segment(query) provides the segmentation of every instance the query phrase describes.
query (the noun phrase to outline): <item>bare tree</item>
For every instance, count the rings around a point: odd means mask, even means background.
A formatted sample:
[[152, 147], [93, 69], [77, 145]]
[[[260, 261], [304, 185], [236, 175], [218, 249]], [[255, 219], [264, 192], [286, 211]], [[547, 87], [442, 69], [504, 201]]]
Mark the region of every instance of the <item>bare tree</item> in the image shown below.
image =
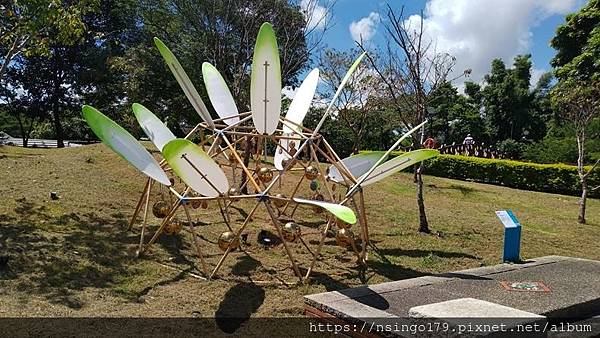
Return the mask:
[[[303, 36], [299, 37], [304, 39], [307, 47], [307, 55], [313, 55], [319, 49], [323, 47], [323, 41], [326, 34], [335, 24], [332, 18], [332, 12], [337, 0], [327, 0], [323, 1], [313, 0], [296, 0], [295, 3], [300, 9], [305, 18], [306, 23], [303, 30]], [[306, 60], [296, 60], [299, 62], [309, 62], [308, 56]], [[284, 54], [281, 58], [285, 58]], [[285, 47], [283, 52], [285, 53]]]
[[587, 171], [584, 165], [585, 163], [585, 144], [587, 137], [587, 130], [593, 119], [600, 117], [600, 83], [598, 80], [592, 81], [580, 81], [572, 79], [568, 79], [560, 82], [552, 91], [552, 100], [563, 118], [572, 123], [575, 130], [578, 152], [577, 168], [582, 190], [581, 196], [579, 202], [579, 207], [578, 222], [582, 224], [586, 223], [585, 215], [586, 213], [586, 202], [588, 193], [600, 188], [600, 185], [595, 187], [589, 188], [588, 178], [592, 171], [599, 165], [600, 159]]
[[[376, 106], [371, 100], [377, 96], [380, 86], [378, 85], [379, 79], [368, 63], [361, 63], [344, 88], [335, 104], [335, 110], [333, 115], [350, 129], [353, 135], [352, 146], [352, 152], [356, 155], [360, 150], [360, 142], [366, 132], [370, 116], [374, 113]], [[327, 50], [320, 55], [321, 80], [325, 83], [323, 94], [326, 95], [333, 93], [341, 82], [348, 69], [358, 55], [358, 51], [342, 52], [331, 50]]]
[[[437, 53], [433, 39], [425, 33], [422, 13], [418, 21], [406, 19], [403, 7], [397, 12], [388, 3], [387, 10], [387, 20], [383, 21], [386, 36], [387, 44], [379, 53], [378, 61], [368, 53], [368, 58], [373, 68], [380, 78], [386, 91], [390, 105], [404, 128], [408, 129], [423, 122], [427, 117], [430, 97], [430, 93], [443, 83], [454, 80], [448, 78], [456, 62], [455, 58], [447, 53]], [[425, 167], [423, 161], [419, 166], [415, 168], [415, 180], [417, 188], [417, 201], [419, 213], [419, 232], [430, 233], [423, 195], [423, 181], [422, 174]], [[413, 144], [415, 148], [420, 148], [425, 138], [425, 128], [419, 133], [413, 134]], [[363, 51], [367, 49], [363, 43], [357, 43]]]

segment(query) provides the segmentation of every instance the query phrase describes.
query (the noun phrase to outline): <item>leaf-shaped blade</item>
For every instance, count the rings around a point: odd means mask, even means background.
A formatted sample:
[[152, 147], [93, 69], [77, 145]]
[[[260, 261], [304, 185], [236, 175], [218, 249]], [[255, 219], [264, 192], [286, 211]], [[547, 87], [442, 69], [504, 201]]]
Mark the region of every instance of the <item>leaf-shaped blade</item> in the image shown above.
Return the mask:
[[213, 107], [217, 113], [227, 125], [233, 125], [239, 122], [239, 117], [237, 116], [239, 112], [231, 93], [224, 79], [217, 69], [211, 64], [205, 61], [202, 65], [202, 73], [207, 92]]
[[305, 204], [318, 206], [324, 208], [339, 219], [349, 224], [355, 224], [357, 220], [356, 216], [353, 210], [348, 207], [339, 204], [320, 201], [309, 200], [305, 199], [298, 198], [294, 198], [294, 201], [301, 204]]
[[165, 61], [190, 102], [196, 111], [205, 122], [212, 128], [214, 128], [214, 123], [206, 107], [199, 94], [181, 65], [175, 56], [167, 46], [159, 39], [155, 37], [154, 42]]
[[297, 125], [302, 125], [304, 119], [311, 105], [319, 80], [319, 69], [315, 68], [309, 73], [300, 86], [290, 105], [287, 113], [285, 117], [288, 120], [294, 123], [290, 125], [284, 124], [283, 128], [283, 132], [290, 135], [294, 130], [301, 133], [301, 128]]
[[82, 108], [82, 115], [92, 130], [103, 143], [128, 162], [149, 177], [167, 186], [171, 185], [169, 178], [154, 158], [132, 135], [119, 125], [96, 109], [90, 106], [84, 105]]
[[402, 154], [376, 167], [363, 182], [361, 186], [365, 187], [392, 175], [408, 167], [428, 159], [435, 157], [439, 155], [439, 151], [428, 149], [421, 149]]
[[163, 155], [173, 170], [190, 188], [204, 196], [215, 197], [228, 191], [229, 185], [225, 174], [216, 162], [197, 145], [190, 141], [185, 139], [175, 139], [166, 144], [163, 149]]
[[166, 125], [148, 109], [139, 103], [134, 103], [132, 106], [133, 111], [139, 124], [147, 136], [154, 144], [159, 151], [161, 151], [166, 143], [176, 138], [174, 134], [170, 131]]
[[281, 108], [281, 92], [282, 86], [280, 60], [276, 37], [272, 25], [264, 22], [259, 31], [255, 45], [251, 69], [251, 81], [250, 94], [253, 123], [259, 133], [269, 135], [273, 134], [278, 125]]
[[375, 151], [377, 152], [363, 153], [359, 154], [344, 158], [344, 159], [334, 164], [330, 165], [329, 170], [329, 177], [333, 180], [337, 182], [344, 182], [344, 177], [338, 168], [343, 165], [356, 179], [369, 171], [376, 162], [378, 162], [384, 153], [383, 151]]

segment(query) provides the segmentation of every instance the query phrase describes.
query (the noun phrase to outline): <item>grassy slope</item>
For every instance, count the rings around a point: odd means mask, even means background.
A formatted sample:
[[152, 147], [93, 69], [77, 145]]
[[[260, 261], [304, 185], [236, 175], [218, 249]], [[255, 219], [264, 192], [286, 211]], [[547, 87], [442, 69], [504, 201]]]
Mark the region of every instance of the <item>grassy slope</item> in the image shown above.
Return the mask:
[[[248, 316], [300, 315], [302, 311], [302, 295], [312, 293], [417, 276], [427, 273], [440, 272], [499, 263], [502, 247], [502, 228], [494, 214], [497, 209], [513, 209], [524, 226], [522, 250], [524, 258], [555, 254], [600, 259], [600, 200], [589, 200], [587, 225], [576, 224], [577, 198], [430, 177], [426, 178], [426, 201], [431, 228], [440, 235], [420, 235], [415, 232], [417, 219], [414, 187], [411, 175], [401, 174], [366, 188], [367, 206], [371, 238], [379, 250], [370, 252], [369, 268], [362, 278], [356, 268], [352, 254], [337, 247], [333, 239], [328, 239], [324, 248], [325, 261], [318, 264], [312, 284], [296, 287], [275, 286], [278, 280], [294, 281], [288, 262], [281, 248], [264, 251], [254, 242], [259, 229], [271, 229], [264, 211], [258, 213], [248, 229], [251, 246], [246, 248], [250, 256], [240, 253], [231, 254], [222, 271], [227, 279], [205, 282], [190, 277], [185, 271], [196, 272], [189, 235], [163, 236], [144, 259], [133, 259], [139, 231], [126, 232], [125, 228], [143, 186], [144, 178], [103, 145], [94, 146], [57, 150], [43, 150], [0, 147], [0, 255], [7, 253], [11, 256], [8, 270], [0, 271], [0, 316], [31, 315], [189, 316], [193, 314], [210, 317], [231, 315]], [[201, 227], [202, 244], [213, 267], [220, 255], [213, 242], [225, 228], [216, 206], [206, 209], [194, 210], [194, 218]], [[304, 239], [314, 248], [317, 228], [322, 224], [322, 217], [300, 208], [295, 220], [302, 220]], [[239, 202], [231, 215], [238, 222], [252, 205]], [[294, 248], [301, 265], [306, 268], [309, 254], [297, 243]], [[57, 191], [61, 197], [58, 201], [49, 200], [50, 191]], [[293, 183], [287, 183], [281, 190], [291, 189]], [[272, 281], [266, 286], [252, 281]], [[158, 220], [151, 218], [149, 223], [156, 225]]]

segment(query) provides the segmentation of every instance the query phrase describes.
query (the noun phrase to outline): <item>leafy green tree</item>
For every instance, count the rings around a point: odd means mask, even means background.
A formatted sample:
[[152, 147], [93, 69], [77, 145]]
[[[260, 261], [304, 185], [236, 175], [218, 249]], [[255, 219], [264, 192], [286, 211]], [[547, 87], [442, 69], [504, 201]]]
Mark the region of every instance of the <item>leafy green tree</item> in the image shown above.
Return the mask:
[[515, 143], [525, 143], [542, 139], [546, 132], [546, 122], [551, 112], [547, 98], [552, 78], [544, 76], [533, 90], [530, 85], [532, 64], [530, 55], [520, 55], [514, 58], [513, 68], [507, 68], [502, 60], [498, 59], [493, 60], [491, 72], [484, 77], [487, 84], [481, 91], [484, 118], [491, 143], [500, 143], [506, 140], [513, 140], [506, 143], [514, 150], [523, 148], [518, 145], [514, 147]]
[[82, 0], [76, 1], [54, 0], [7, 0], [0, 5], [0, 81], [10, 65], [19, 55], [48, 55], [52, 44], [57, 43], [67, 45], [77, 43], [85, 31], [85, 26], [81, 17], [97, 8], [97, 0]]
[[467, 134], [471, 134], [474, 139], [479, 143], [486, 142], [487, 137], [484, 122], [479, 112], [481, 101], [479, 93], [480, 90], [478, 85], [471, 82], [466, 83], [465, 91], [472, 95], [460, 95], [455, 87], [451, 83], [447, 82], [436, 89], [431, 95], [430, 101], [433, 114], [431, 121], [430, 131], [433, 137], [441, 144], [445, 144], [460, 143]]
[[27, 148], [29, 138], [37, 124], [43, 119], [47, 107], [44, 103], [44, 90], [39, 90], [40, 86], [36, 86], [40, 83], [37, 73], [29, 72], [23, 67], [11, 69], [5, 74], [6, 81], [8, 85], [0, 87], [0, 101], [2, 101], [7, 113], [16, 123], [18, 127], [18, 133], [12, 136], [21, 136], [23, 146]]
[[597, 78], [600, 73], [600, 35], [600, 0], [590, 0], [579, 12], [567, 15], [565, 23], [558, 27], [555, 37], [551, 41], [551, 46], [558, 51], [556, 55], [550, 62], [555, 69], [556, 76], [561, 80], [569, 78], [574, 78], [582, 80]]
[[488, 85], [483, 90], [483, 99], [487, 126], [496, 142], [507, 139], [520, 140], [524, 135], [529, 125], [530, 113], [530, 107], [532, 100], [529, 90], [529, 86], [531, 63], [529, 54], [526, 56], [516, 56], [513, 69], [507, 69], [502, 60], [498, 59], [493, 60], [491, 73], [484, 77]]
[[[124, 54], [125, 49], [132, 43], [137, 43], [139, 29], [134, 18], [137, 2], [132, 0], [115, 2], [108, 0], [100, 0], [94, 12], [89, 12], [81, 17], [85, 30], [76, 43], [62, 44], [57, 39], [47, 46], [47, 50], [42, 54], [24, 54], [18, 57], [18, 67], [14, 67], [19, 76], [12, 78], [21, 88], [22, 96], [33, 98], [45, 113], [39, 119], [46, 121], [35, 128], [34, 133], [43, 138], [55, 138], [59, 147], [65, 146], [63, 140], [67, 138], [77, 139], [86, 138], [89, 131], [80, 117], [80, 107], [83, 102], [99, 107], [121, 123], [126, 116], [130, 118], [132, 114], [120, 114], [123, 110], [119, 103], [124, 101], [122, 78], [119, 73], [112, 71], [109, 66], [110, 59]], [[16, 110], [12, 116], [18, 116]]]
[[272, 23], [276, 31], [282, 64], [283, 86], [299, 84], [297, 76], [306, 67], [309, 60], [308, 46], [305, 37], [306, 21], [299, 7], [282, 0], [242, 0], [234, 2], [222, 0], [142, 0], [136, 14], [137, 23], [140, 27], [141, 40], [126, 51], [125, 55], [111, 60], [111, 68], [123, 75], [123, 81], [128, 102], [142, 102], [166, 121], [176, 132], [180, 122], [196, 123], [200, 119], [193, 110], [153, 44], [152, 37], [157, 36], [167, 44], [178, 58], [203, 98], [207, 97], [202, 81], [201, 66], [203, 62], [210, 62], [220, 71], [230, 88], [239, 109], [246, 112], [249, 108], [249, 77], [255, 39], [261, 24], [267, 21]]

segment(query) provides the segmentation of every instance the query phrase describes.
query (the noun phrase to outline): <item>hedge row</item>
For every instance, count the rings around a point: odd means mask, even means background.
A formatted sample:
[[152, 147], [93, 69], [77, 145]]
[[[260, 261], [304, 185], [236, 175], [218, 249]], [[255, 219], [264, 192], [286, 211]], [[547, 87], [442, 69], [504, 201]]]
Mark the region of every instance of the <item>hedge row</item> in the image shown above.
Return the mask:
[[[499, 185], [526, 190], [538, 191], [577, 196], [581, 194], [581, 187], [576, 166], [561, 164], [539, 164], [509, 160], [491, 159], [453, 155], [440, 155], [435, 158], [427, 161], [427, 167], [425, 173], [427, 175]], [[600, 184], [600, 168], [596, 168], [589, 176], [589, 186], [594, 187]], [[595, 191], [589, 193], [589, 197], [600, 197], [600, 188]], [[397, 152], [392, 154], [394, 156], [402, 152]]]

